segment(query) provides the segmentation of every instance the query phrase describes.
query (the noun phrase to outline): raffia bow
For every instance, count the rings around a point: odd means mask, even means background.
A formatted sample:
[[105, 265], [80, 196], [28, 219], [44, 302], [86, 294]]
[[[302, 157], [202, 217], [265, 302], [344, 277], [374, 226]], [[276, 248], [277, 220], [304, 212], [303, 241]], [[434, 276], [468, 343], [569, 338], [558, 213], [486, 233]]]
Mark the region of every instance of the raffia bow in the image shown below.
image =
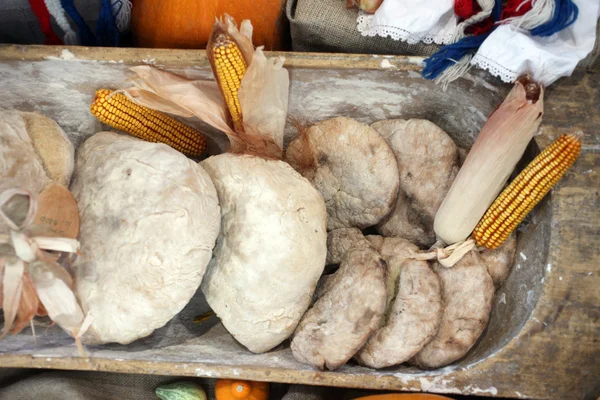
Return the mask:
[[434, 244], [427, 252], [418, 253], [413, 256], [414, 259], [423, 261], [436, 260], [443, 266], [447, 268], [453, 267], [460, 260], [469, 252], [477, 247], [473, 239], [468, 239], [468, 240], [454, 244], [445, 248], [443, 242], [439, 241]]

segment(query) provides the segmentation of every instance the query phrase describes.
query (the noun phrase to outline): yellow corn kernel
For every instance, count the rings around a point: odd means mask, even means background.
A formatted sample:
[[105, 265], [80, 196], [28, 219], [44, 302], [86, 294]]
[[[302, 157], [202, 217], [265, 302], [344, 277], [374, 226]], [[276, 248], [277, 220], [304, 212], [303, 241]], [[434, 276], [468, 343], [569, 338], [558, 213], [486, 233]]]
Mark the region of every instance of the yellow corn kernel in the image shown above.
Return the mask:
[[220, 34], [217, 38], [211, 49], [214, 60], [214, 71], [218, 81], [234, 125], [234, 130], [240, 130], [242, 127], [242, 112], [238, 97], [238, 93], [242, 80], [247, 68], [246, 62], [238, 46], [230, 36], [225, 34]]
[[560, 179], [576, 160], [580, 152], [581, 144], [578, 138], [573, 135], [562, 135], [535, 158], [494, 201], [474, 230], [472, 236], [475, 240], [477, 245], [490, 249], [494, 249], [500, 246], [516, 228], [519, 224]]
[[150, 142], [157, 142], [166, 144], [188, 156], [196, 157], [202, 155], [206, 149], [206, 140], [200, 132], [188, 126], [161, 112], [136, 104], [120, 93], [114, 93], [107, 89], [101, 89], [96, 91], [94, 99], [90, 107], [91, 113], [100, 121], [110, 126]]

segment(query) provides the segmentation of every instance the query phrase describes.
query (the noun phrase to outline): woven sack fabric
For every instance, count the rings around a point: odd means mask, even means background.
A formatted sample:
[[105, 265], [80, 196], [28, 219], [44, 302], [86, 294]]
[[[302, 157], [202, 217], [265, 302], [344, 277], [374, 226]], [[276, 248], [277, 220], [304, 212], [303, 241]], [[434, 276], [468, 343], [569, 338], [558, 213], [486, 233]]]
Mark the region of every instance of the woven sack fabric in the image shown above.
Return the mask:
[[287, 0], [286, 13], [290, 23], [293, 51], [357, 53], [364, 54], [413, 55], [432, 55], [440, 46], [421, 43], [410, 45], [404, 42], [380, 37], [363, 37], [356, 29], [357, 9], [346, 9], [346, 2], [342, 0]]

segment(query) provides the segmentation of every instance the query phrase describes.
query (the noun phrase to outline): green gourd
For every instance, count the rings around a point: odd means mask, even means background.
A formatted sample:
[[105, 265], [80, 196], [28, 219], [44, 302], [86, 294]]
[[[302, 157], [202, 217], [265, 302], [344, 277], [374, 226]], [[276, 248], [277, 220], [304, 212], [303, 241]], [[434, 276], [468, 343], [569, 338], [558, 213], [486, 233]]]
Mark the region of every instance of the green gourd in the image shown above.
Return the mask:
[[155, 390], [156, 395], [162, 400], [208, 400], [205, 391], [198, 385], [192, 382], [184, 381], [180, 382], [176, 382], [169, 384], [160, 385]]

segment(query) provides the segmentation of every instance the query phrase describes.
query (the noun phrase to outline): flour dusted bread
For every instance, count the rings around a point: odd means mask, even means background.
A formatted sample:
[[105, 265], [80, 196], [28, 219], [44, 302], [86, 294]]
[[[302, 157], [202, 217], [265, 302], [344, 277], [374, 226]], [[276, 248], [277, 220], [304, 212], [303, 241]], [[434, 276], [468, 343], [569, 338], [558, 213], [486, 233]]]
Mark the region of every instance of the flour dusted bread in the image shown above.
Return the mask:
[[458, 149], [450, 137], [441, 129], [430, 121], [419, 119], [402, 120], [402, 119], [378, 121], [370, 126], [383, 137], [392, 150], [397, 160], [400, 180], [399, 191], [393, 210], [378, 224], [378, 231], [384, 236], [397, 236], [405, 238], [418, 245], [427, 247], [435, 243], [435, 234], [433, 230], [433, 221], [435, 214], [451, 185], [458, 170], [459, 154]]
[[68, 187], [70, 182], [74, 167], [74, 148], [67, 136], [57, 123], [53, 120], [37, 113], [23, 112], [22, 115], [26, 125], [27, 130], [48, 177], [54, 181]]
[[378, 252], [387, 263], [387, 287], [388, 291], [387, 304], [387, 311], [393, 302], [398, 292], [398, 282], [403, 262], [413, 257], [419, 251], [418, 247], [407, 240], [399, 237], [384, 237], [376, 235], [370, 235], [365, 238]]
[[[398, 276], [396, 292], [387, 311], [387, 318], [383, 321], [383, 325], [373, 333], [365, 345], [355, 357], [360, 364], [373, 368], [385, 368], [406, 362], [427, 344], [435, 335], [438, 329], [442, 312], [442, 303], [439, 280], [435, 274], [424, 261], [407, 259], [402, 264]], [[398, 261], [391, 261], [387, 263], [394, 265]]]
[[435, 263], [434, 268], [440, 279], [442, 287], [443, 303], [443, 312], [440, 326], [436, 336], [411, 360], [417, 365], [424, 368], [438, 368], [449, 364], [463, 357], [476, 342], [488, 323], [494, 292], [493, 282], [482, 260], [477, 252], [473, 250], [468, 253], [453, 267], [447, 268]]
[[388, 277], [387, 281], [388, 299], [385, 316], [380, 327], [374, 332], [364, 346], [355, 357], [357, 361], [363, 365], [375, 368], [383, 368], [388, 367], [406, 362], [412, 357], [432, 339], [437, 332], [440, 323], [442, 312], [442, 302], [440, 282], [437, 276], [425, 261], [418, 261], [411, 258], [418, 253], [418, 247], [403, 238], [385, 238], [378, 236], [367, 236], [369, 240], [385, 260], [387, 265]]
[[78, 274], [76, 282], [76, 293], [85, 314], [91, 314], [93, 322], [83, 341], [99, 343], [115, 342], [125, 344], [149, 335], [156, 329], [162, 327], [184, 307], [199, 287], [219, 231], [220, 215], [217, 194], [210, 178], [201, 166], [166, 145], [146, 142], [126, 136], [103, 131], [89, 138], [78, 150], [75, 174], [71, 189], [79, 205], [81, 219], [80, 236], [82, 256], [78, 258], [74, 266]]
[[[338, 267], [346, 256], [352, 249], [365, 248], [374, 248], [358, 228], [340, 228], [329, 232], [327, 236], [327, 265], [334, 268]], [[320, 280], [315, 293], [316, 298], [320, 297], [329, 290], [330, 286], [334, 281], [335, 274], [324, 274]]]
[[23, 112], [11, 110], [0, 110], [0, 178], [12, 178], [34, 193], [39, 193], [51, 180], [68, 187], [73, 170], [74, 158], [74, 149], [72, 144], [59, 126], [52, 120], [37, 113]]
[[201, 288], [209, 304], [221, 320], [226, 329], [242, 344], [254, 353], [271, 350], [291, 335], [310, 303], [318, 281], [324, 269], [326, 256], [326, 210], [322, 197], [310, 183], [285, 162], [265, 159], [249, 155], [238, 155], [228, 153], [209, 158], [201, 163], [211, 177], [215, 185], [222, 210], [221, 231], [213, 256]]
[[302, 133], [289, 144], [286, 154], [286, 160], [297, 170], [310, 180], [323, 196], [327, 207], [328, 218], [327, 225], [328, 230], [346, 227], [364, 228], [374, 225], [390, 212], [398, 193], [398, 169], [394, 155], [383, 139], [370, 127], [350, 118], [338, 117], [318, 123]]
[[328, 233], [327, 240], [327, 264], [340, 264], [346, 254], [351, 248], [359, 246], [367, 247], [371, 247], [371, 243], [368, 241], [360, 230], [356, 228], [339, 228]]
[[484, 249], [479, 255], [486, 266], [496, 288], [501, 286], [508, 276], [514, 263], [517, 247], [517, 243], [516, 234], [513, 233], [501, 246], [493, 250]]
[[385, 310], [386, 300], [386, 264], [372, 247], [362, 247], [358, 246], [350, 249], [344, 257], [340, 268], [327, 280], [327, 287], [302, 319], [294, 335], [291, 345], [293, 356], [301, 362], [309, 364], [318, 369], [337, 369], [347, 362], [362, 346], [370, 335], [378, 326]]

